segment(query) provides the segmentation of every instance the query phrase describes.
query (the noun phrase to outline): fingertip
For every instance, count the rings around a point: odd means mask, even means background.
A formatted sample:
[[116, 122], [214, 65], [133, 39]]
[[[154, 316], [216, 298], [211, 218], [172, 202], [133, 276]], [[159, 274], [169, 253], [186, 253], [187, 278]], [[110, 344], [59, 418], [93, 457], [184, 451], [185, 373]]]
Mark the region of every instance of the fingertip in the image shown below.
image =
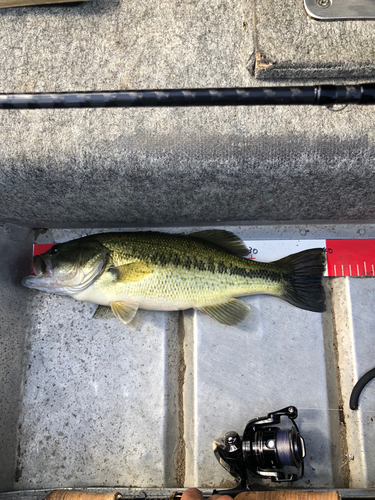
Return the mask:
[[233, 499], [230, 495], [226, 495], [214, 494], [216, 495], [212, 495], [209, 500], [219, 500], [217, 499], [224, 500], [233, 500]]
[[187, 488], [189, 489], [185, 490], [181, 497], [181, 500], [203, 500], [203, 495], [199, 489], [195, 488]]

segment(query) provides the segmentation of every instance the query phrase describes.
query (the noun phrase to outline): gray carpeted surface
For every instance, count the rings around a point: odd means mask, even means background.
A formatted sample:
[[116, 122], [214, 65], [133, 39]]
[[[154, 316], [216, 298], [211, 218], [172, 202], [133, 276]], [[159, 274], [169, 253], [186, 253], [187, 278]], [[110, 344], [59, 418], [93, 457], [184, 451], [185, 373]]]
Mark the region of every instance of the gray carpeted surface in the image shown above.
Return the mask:
[[7, 9], [0, 10], [0, 58], [3, 62], [0, 69], [0, 92], [78, 91], [83, 90], [202, 86], [245, 85], [249, 78], [245, 66], [251, 50], [251, 34], [249, 28], [242, 27], [250, 18], [247, 2], [243, 0], [235, 0], [229, 3], [224, 0], [212, 0], [208, 2], [192, 1], [161, 0], [151, 3], [145, 0], [94, 0], [66, 7], [56, 5]]
[[[310, 220], [372, 220], [375, 214], [373, 189], [374, 175], [374, 148], [373, 109], [351, 106], [337, 112], [323, 108], [271, 107], [267, 108], [121, 109], [0, 111], [0, 223], [9, 221], [39, 226], [95, 223], [156, 224], [171, 222], [205, 222], [238, 220], [285, 221]], [[143, 1], [93, 0], [76, 6], [32, 7], [0, 10], [1, 55], [0, 88], [2, 92], [19, 92], [169, 87], [250, 86], [259, 84], [246, 68], [252, 49], [252, 36], [261, 33], [251, 29], [250, 4], [244, 0], [229, 2], [218, 0], [181, 2], [165, 0], [151, 5]], [[294, 47], [284, 45], [282, 36], [267, 34], [258, 43], [273, 45], [291, 57], [299, 45], [304, 49], [304, 33], [298, 24], [289, 26]], [[274, 8], [276, 24], [283, 0], [263, 3], [264, 9]], [[331, 32], [337, 36], [335, 25], [331, 24]], [[331, 60], [322, 58], [322, 63], [329, 65]]]
[[248, 65], [250, 71], [256, 78], [268, 80], [273, 79], [291, 79], [316, 78], [320, 79], [335, 78], [375, 78], [375, 21], [353, 20], [328, 22], [315, 20], [309, 17], [304, 9], [303, 0], [282, 0], [270, 2], [265, 0], [253, 0], [252, 5], [252, 26], [254, 38], [254, 50]]
[[5, 112], [0, 115], [2, 132], [7, 128], [7, 138], [2, 144], [0, 179], [2, 190], [0, 209], [4, 220], [47, 225], [49, 221], [68, 223], [104, 221], [146, 224], [178, 221], [279, 220], [371, 220], [375, 217], [374, 194], [374, 131], [372, 123], [372, 109], [352, 106], [338, 113], [322, 108], [183, 109], [20, 111]]

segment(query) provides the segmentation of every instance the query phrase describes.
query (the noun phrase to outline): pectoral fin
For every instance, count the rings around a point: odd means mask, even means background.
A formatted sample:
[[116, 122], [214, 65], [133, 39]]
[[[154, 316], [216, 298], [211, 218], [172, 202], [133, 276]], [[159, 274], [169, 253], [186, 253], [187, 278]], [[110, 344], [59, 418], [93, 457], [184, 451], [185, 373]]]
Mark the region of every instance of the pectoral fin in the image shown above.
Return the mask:
[[119, 301], [111, 303], [111, 308], [113, 313], [119, 320], [125, 324], [127, 324], [131, 322], [135, 316], [137, 312], [138, 308], [138, 304], [131, 304]]
[[127, 264], [121, 266], [115, 267], [110, 269], [110, 272], [116, 277], [116, 281], [119, 282], [129, 283], [130, 282], [140, 282], [153, 272], [154, 268], [152, 264], [145, 262], [137, 262], [133, 263]]
[[110, 319], [114, 317], [114, 315], [110, 306], [107, 306], [99, 305], [95, 312], [93, 316], [93, 318], [98, 319]]
[[227, 303], [221, 304], [199, 308], [196, 309], [210, 316], [218, 321], [223, 324], [228, 325], [235, 325], [239, 323], [244, 320], [248, 313], [250, 309], [247, 305], [240, 301], [236, 299], [232, 298]]

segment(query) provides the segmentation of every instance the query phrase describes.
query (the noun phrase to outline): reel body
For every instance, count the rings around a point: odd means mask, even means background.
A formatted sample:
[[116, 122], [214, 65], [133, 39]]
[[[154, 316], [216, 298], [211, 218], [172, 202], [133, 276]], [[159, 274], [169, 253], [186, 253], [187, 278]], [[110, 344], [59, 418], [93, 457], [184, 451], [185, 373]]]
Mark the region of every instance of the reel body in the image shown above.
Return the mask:
[[[275, 482], [291, 482], [302, 478], [304, 473], [305, 443], [295, 422], [299, 412], [296, 407], [290, 406], [274, 412], [270, 413], [265, 417], [256, 418], [249, 421], [246, 426], [242, 438], [234, 431], [227, 432], [221, 440], [214, 441], [213, 446], [215, 455], [221, 465], [233, 476], [238, 480], [240, 488], [249, 488], [249, 480], [252, 476], [270, 479]], [[281, 428], [275, 426], [280, 424], [282, 416], [287, 417], [293, 425], [289, 428]], [[281, 471], [285, 467], [291, 467], [299, 469], [299, 473]]]

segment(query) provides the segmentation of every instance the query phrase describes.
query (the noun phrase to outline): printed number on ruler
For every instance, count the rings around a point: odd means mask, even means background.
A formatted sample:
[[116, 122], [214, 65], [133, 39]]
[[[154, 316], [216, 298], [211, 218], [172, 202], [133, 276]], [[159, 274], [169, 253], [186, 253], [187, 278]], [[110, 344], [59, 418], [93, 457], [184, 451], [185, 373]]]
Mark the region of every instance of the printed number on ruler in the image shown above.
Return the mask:
[[326, 248], [326, 240], [264, 240], [250, 241], [246, 240], [245, 243], [249, 249], [250, 253], [248, 257], [252, 260], [263, 262], [271, 262], [301, 251], [314, 248]]

